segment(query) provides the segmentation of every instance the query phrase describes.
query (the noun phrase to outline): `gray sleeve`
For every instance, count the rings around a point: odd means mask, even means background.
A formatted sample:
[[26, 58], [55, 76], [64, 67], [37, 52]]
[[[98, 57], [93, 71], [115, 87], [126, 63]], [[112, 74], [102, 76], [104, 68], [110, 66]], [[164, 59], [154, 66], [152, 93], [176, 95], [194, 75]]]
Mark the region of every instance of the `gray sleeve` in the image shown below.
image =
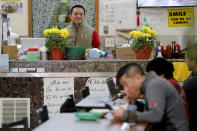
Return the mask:
[[164, 82], [154, 82], [151, 84], [150, 82], [148, 89], [147, 87], [145, 98], [147, 103], [148, 109], [148, 111], [140, 112], [136, 112], [136, 121], [141, 121], [154, 123], [156, 122], [160, 122], [162, 119], [164, 114], [164, 110], [166, 103], [166, 93], [168, 93], [164, 90], [167, 88], [162, 88], [162, 86], [169, 86]]

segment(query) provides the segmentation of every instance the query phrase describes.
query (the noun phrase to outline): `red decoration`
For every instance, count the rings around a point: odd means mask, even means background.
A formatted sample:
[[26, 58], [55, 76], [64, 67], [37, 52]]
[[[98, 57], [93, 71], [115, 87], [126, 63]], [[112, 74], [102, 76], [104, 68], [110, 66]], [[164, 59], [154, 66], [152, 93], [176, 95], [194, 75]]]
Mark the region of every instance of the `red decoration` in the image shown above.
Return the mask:
[[140, 12], [138, 7], [137, 12], [137, 26], [140, 26]]
[[140, 26], [140, 19], [138, 14], [137, 21], [137, 26]]

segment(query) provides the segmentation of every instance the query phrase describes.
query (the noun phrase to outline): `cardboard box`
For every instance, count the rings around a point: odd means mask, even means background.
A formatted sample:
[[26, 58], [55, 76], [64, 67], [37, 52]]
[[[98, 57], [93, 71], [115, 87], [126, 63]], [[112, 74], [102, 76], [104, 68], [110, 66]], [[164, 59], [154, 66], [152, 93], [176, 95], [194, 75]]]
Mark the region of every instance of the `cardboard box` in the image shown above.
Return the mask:
[[116, 58], [120, 58], [122, 60], [136, 59], [135, 53], [131, 47], [119, 47], [118, 49], [117, 47], [116, 54]]
[[9, 46], [3, 45], [2, 50], [2, 54], [9, 54], [9, 59], [12, 60], [17, 58], [17, 46]]

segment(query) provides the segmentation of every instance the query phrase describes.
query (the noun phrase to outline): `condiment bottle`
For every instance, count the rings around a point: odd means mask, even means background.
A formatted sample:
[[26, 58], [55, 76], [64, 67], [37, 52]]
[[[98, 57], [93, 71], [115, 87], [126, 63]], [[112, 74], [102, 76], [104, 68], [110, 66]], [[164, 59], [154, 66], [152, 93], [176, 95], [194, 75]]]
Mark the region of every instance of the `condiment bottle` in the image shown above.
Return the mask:
[[166, 47], [166, 58], [171, 58], [172, 52], [172, 48], [170, 44], [169, 43]]

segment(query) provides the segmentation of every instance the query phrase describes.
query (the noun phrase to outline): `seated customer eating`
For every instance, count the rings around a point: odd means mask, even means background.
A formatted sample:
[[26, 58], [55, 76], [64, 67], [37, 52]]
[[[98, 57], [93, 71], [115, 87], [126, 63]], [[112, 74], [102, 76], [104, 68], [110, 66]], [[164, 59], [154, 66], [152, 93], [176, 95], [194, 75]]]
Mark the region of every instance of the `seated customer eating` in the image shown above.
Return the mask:
[[121, 120], [129, 122], [147, 122], [152, 124], [152, 127], [153, 131], [189, 131], [188, 127], [186, 115], [183, 102], [182, 101], [175, 88], [172, 87], [172, 86], [167, 80], [160, 77], [151, 72], [146, 75], [142, 69], [138, 64], [134, 63], [130, 63], [120, 68], [117, 75], [122, 74], [120, 78], [120, 83], [123, 87], [128, 96], [126, 97], [131, 98], [138, 98], [142, 93], [144, 96], [144, 98], [146, 102], [146, 109], [144, 112], [140, 112], [133, 110], [125, 110], [121, 108], [117, 111], [111, 111], [111, 112], [116, 120]]

